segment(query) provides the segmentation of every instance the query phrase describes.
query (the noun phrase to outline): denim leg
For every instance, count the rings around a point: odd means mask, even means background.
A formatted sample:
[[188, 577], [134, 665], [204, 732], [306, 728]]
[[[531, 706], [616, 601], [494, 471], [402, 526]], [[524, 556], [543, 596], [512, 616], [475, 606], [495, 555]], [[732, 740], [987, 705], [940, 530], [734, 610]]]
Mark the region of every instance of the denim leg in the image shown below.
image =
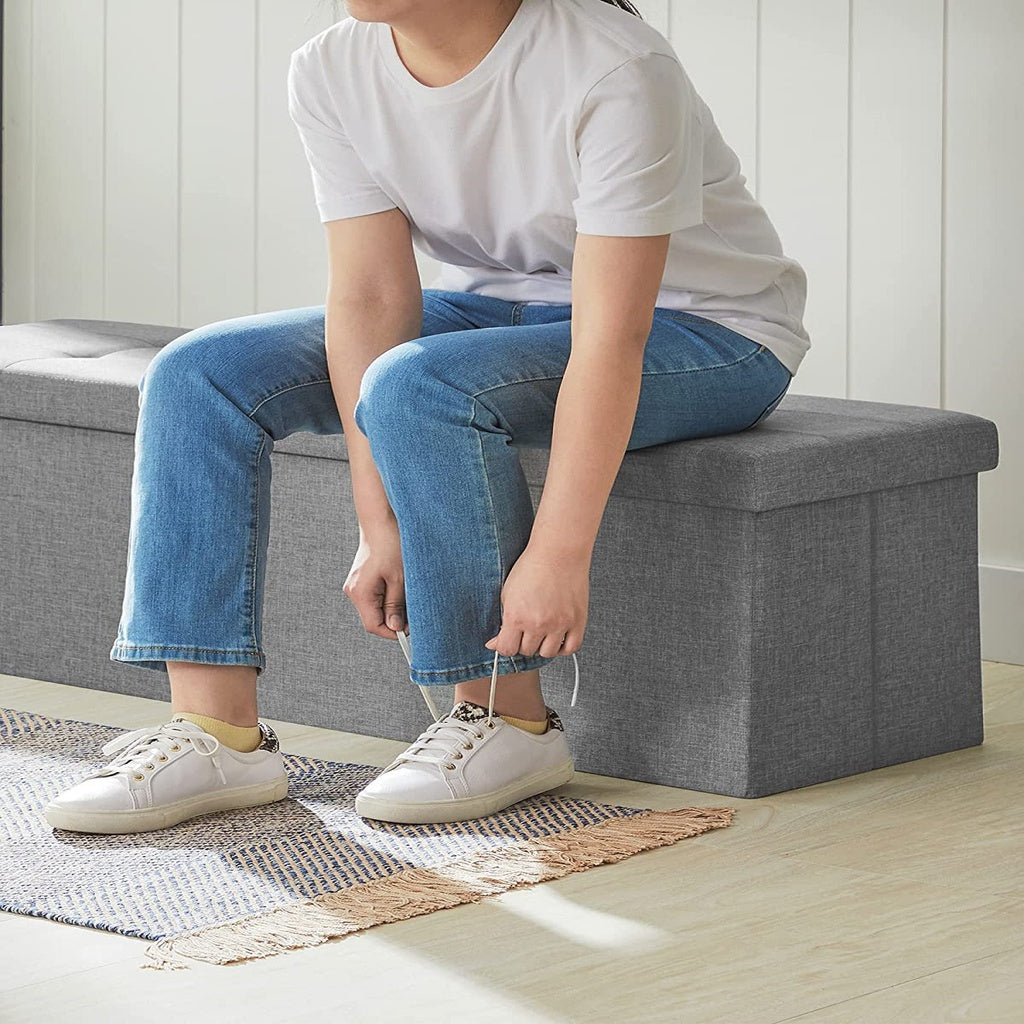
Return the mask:
[[[110, 659], [164, 671], [167, 660], [254, 665], [260, 674], [266, 665], [261, 629], [273, 442], [299, 430], [327, 434], [343, 432], [327, 373], [323, 305], [223, 320], [178, 337], [152, 359], [140, 384], [127, 572], [122, 616]], [[415, 683], [454, 683], [491, 674], [494, 654], [482, 646], [500, 628], [500, 587], [530, 537], [534, 508], [515, 448], [549, 446], [555, 403], [570, 349], [570, 306], [520, 303], [464, 293], [424, 290], [423, 337], [397, 346], [373, 362], [364, 377], [356, 412], [398, 519], [402, 545]], [[630, 448], [748, 428], [771, 413], [789, 374], [767, 350], [723, 327], [670, 311], [657, 311], [644, 360], [643, 386]], [[552, 659], [499, 656], [499, 672], [524, 672]]]
[[[483, 646], [501, 627], [500, 587], [529, 540], [534, 518], [533, 503], [515, 444], [549, 441], [558, 385], [568, 359], [570, 335], [567, 307], [559, 306], [561, 322], [522, 326], [524, 305], [477, 295], [438, 292], [474, 325], [455, 331], [440, 331], [396, 346], [373, 361], [364, 374], [355, 413], [356, 423], [368, 438], [373, 456], [398, 522], [402, 549], [412, 662], [409, 679], [420, 685], [451, 684], [492, 674], [495, 654]], [[498, 674], [529, 671], [554, 660], [543, 656], [498, 655]], [[515, 440], [503, 415], [488, 400], [493, 389], [499, 389], [522, 426]], [[549, 317], [555, 306], [540, 306]]]
[[[450, 684], [491, 674], [494, 654], [482, 645], [501, 628], [500, 589], [529, 540], [535, 512], [517, 452], [518, 447], [550, 447], [556, 400], [571, 348], [571, 308], [565, 305], [513, 304], [470, 294], [440, 293], [478, 327], [429, 335], [396, 346], [370, 363], [363, 378], [354, 418], [366, 437], [400, 528], [411, 652], [410, 680], [420, 685]], [[755, 424], [789, 379], [789, 373], [766, 348], [725, 327], [700, 318], [658, 310], [645, 351], [641, 392], [629, 450], [669, 441], [741, 431]], [[498, 673], [518, 672], [540, 667], [552, 658], [500, 655]]]
[[109, 659], [166, 671], [166, 660], [255, 666], [261, 674], [267, 662], [260, 638], [268, 530], [273, 441], [299, 430], [323, 434], [343, 432], [329, 381], [324, 342], [324, 306], [315, 306], [236, 318], [207, 325], [175, 338], [152, 359], [140, 382], [126, 580], [121, 619]]

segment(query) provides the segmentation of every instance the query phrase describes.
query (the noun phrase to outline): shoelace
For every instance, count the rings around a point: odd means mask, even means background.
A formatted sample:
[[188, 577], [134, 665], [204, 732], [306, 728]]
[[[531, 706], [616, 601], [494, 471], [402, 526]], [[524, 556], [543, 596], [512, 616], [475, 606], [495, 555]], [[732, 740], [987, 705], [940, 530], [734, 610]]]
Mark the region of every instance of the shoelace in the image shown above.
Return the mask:
[[156, 761], [166, 761], [170, 752], [179, 750], [184, 742], [189, 742], [198, 754], [210, 757], [222, 783], [228, 785], [217, 754], [220, 744], [217, 738], [189, 723], [173, 721], [156, 726], [149, 726], [121, 734], [110, 741], [100, 749], [104, 756], [117, 755], [110, 763], [86, 777], [98, 777], [131, 772], [137, 780], [144, 778], [139, 769], [154, 770]]
[[[403, 753], [393, 764], [403, 761], [418, 761], [433, 764], [445, 763], [449, 768], [454, 768], [449, 759], [463, 757], [462, 752], [455, 752], [460, 744], [464, 749], [471, 749], [472, 743], [466, 743], [467, 733], [477, 739], [484, 738], [474, 723], [442, 716], [429, 692], [430, 687], [417, 683], [435, 720], [418, 738], [409, 751]], [[494, 700], [498, 673], [498, 661], [500, 652], [495, 651], [486, 724], [487, 728], [494, 728], [493, 717]], [[404, 631], [398, 630], [397, 637], [404, 654], [411, 667], [411, 650], [409, 640]], [[573, 653], [575, 679], [570, 706], [575, 706], [579, 685], [579, 664], [575, 653]], [[437, 740], [433, 747], [429, 745], [432, 740]]]

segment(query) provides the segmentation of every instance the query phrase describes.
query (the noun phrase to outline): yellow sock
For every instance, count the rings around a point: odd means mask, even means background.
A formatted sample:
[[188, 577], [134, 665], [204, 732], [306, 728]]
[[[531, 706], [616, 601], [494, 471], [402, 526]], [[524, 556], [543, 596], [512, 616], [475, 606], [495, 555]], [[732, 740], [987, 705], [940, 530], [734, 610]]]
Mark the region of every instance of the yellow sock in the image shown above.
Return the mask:
[[182, 712], [174, 715], [172, 720], [185, 720], [193, 723], [217, 738], [220, 742], [233, 749], [243, 752], [252, 752], [258, 747], [261, 741], [261, 734], [258, 726], [248, 727], [237, 726], [208, 716]]
[[535, 721], [516, 718], [502, 714], [498, 716], [508, 723], [513, 725], [528, 732], [536, 734], [545, 734], [548, 728], [548, 722], [547, 717], [539, 721]]

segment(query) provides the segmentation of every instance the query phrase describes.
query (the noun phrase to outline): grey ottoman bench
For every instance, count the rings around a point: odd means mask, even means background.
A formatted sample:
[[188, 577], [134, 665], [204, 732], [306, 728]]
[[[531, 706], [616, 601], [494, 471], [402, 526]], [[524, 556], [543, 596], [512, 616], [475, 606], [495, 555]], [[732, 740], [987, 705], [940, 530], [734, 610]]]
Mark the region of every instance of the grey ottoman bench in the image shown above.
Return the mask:
[[[766, 421], [738, 434], [676, 442], [625, 454], [594, 550], [590, 609], [577, 706], [569, 710], [573, 660], [559, 657], [542, 671], [547, 700], [562, 711], [578, 770], [738, 797], [759, 797], [982, 743], [976, 474], [998, 464], [996, 424], [971, 414], [900, 405], [789, 395]], [[60, 319], [0, 327], [0, 566], [0, 672], [168, 700], [167, 674], [110, 660], [124, 587], [139, 378], [152, 356], [184, 328], [89, 320]], [[368, 635], [341, 589], [358, 542], [344, 437], [300, 433], [277, 444], [272, 456], [272, 513], [262, 636], [269, 663], [259, 683], [261, 712], [268, 717], [409, 741], [423, 729], [425, 708], [398, 643]], [[546, 471], [547, 449], [520, 449], [536, 502]]]

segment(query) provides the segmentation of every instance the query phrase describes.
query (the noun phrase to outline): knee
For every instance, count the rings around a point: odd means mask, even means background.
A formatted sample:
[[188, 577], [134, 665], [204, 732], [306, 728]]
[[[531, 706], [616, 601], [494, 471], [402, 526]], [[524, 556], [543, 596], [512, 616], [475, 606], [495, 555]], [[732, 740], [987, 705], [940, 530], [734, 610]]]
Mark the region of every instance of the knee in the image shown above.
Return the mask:
[[139, 381], [139, 402], [166, 397], [170, 400], [180, 402], [191, 387], [214, 384], [217, 372], [231, 374], [231, 368], [225, 366], [228, 341], [236, 329], [234, 319], [209, 324], [186, 332], [164, 345], [148, 363]]
[[194, 370], [200, 351], [200, 343], [206, 341], [208, 327], [203, 327], [183, 334], [164, 345], [148, 363], [139, 382], [140, 391], [151, 389], [158, 384], [162, 385], [176, 379], [189, 376]]
[[434, 377], [422, 347], [411, 343], [401, 343], [379, 355], [367, 367], [361, 379], [358, 398], [354, 410], [354, 419], [360, 430], [366, 435], [377, 426], [404, 417], [421, 407], [424, 395], [430, 391], [430, 384]]

